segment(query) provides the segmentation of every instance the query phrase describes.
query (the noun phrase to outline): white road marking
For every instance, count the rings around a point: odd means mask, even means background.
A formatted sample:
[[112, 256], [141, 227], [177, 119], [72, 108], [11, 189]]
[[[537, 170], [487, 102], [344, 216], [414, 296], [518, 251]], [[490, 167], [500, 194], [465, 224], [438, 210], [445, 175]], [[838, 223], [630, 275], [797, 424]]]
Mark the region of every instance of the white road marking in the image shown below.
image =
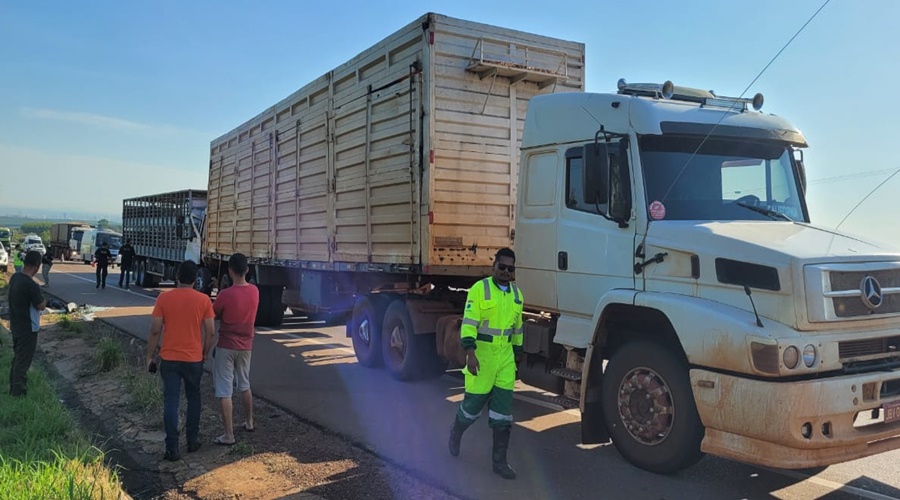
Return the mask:
[[[135, 296], [144, 298], [155, 302], [156, 298], [154, 297], [150, 297], [146, 295], [129, 290], [123, 289], [119, 289], [116, 287], [110, 286], [110, 289], [113, 290], [124, 293], [128, 293]], [[85, 278], [81, 276], [75, 274], [63, 272], [59, 272], [55, 274], [61, 274], [73, 277], [74, 278], [94, 284], [96, 287], [96, 281], [92, 279]], [[48, 291], [52, 292], [52, 287]]]
[[[792, 479], [817, 485], [822, 487], [829, 488], [835, 491], [841, 491], [872, 500], [898, 500], [894, 497], [867, 490], [818, 477], [810, 476], [799, 472], [788, 470], [780, 470], [763, 467], [763, 469], [775, 474], [781, 475]], [[797, 486], [798, 483], [790, 486]]]

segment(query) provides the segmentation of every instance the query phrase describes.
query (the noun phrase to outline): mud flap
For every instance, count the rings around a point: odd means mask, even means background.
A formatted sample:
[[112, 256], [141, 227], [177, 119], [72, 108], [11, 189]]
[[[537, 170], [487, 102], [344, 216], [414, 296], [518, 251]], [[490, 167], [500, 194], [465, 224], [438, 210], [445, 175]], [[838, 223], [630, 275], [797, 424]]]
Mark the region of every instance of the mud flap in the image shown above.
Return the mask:
[[591, 368], [588, 372], [588, 380], [582, 382], [585, 386], [583, 391], [584, 409], [581, 420], [582, 444], [606, 444], [610, 442], [610, 437], [603, 413], [602, 407], [603, 361], [602, 357], [598, 352], [596, 356], [590, 356]]

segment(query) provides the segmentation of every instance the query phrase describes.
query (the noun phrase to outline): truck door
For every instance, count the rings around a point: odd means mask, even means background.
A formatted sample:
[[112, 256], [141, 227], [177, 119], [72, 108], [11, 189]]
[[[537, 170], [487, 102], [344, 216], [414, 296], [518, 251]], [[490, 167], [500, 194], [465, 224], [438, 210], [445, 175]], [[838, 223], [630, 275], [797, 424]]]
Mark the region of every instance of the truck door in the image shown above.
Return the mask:
[[[564, 198], [559, 205], [559, 221], [557, 235], [557, 269], [558, 303], [561, 316], [558, 325], [556, 342], [576, 346], [587, 346], [594, 329], [592, 318], [599, 301], [606, 292], [613, 289], [634, 289], [635, 284], [633, 270], [634, 256], [635, 224], [629, 224], [627, 228], [620, 228], [618, 223], [606, 219], [602, 214], [606, 212], [608, 205], [605, 192], [600, 194], [596, 203], [586, 203], [583, 192], [584, 174], [583, 148], [579, 146], [568, 149], [565, 154], [564, 177]], [[618, 160], [618, 148], [615, 141], [608, 146], [610, 165]]]

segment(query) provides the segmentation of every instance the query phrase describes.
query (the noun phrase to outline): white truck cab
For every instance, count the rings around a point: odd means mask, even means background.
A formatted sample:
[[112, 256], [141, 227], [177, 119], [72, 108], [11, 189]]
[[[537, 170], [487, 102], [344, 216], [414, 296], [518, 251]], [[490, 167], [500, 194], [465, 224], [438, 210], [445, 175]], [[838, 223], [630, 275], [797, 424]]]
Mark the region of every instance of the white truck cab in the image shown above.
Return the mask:
[[103, 243], [107, 243], [116, 265], [121, 263], [121, 258], [118, 253], [119, 249], [123, 244], [122, 234], [114, 231], [102, 229], [91, 228], [85, 231], [82, 236], [80, 245], [82, 261], [86, 264], [91, 264], [95, 251], [101, 247]]
[[821, 466], [900, 448], [900, 253], [812, 225], [806, 202], [802, 149], [808, 145], [800, 131], [783, 118], [761, 112], [763, 98], [744, 99], [721, 97], [709, 91], [656, 84], [630, 84], [621, 80], [616, 94], [568, 93], [538, 95], [530, 101], [523, 135], [516, 224], [517, 280], [535, 314], [526, 326], [526, 352], [533, 355], [552, 351], [552, 343], [565, 347], [565, 368], [553, 370], [567, 380], [564, 392], [581, 407], [584, 442], [612, 442], [634, 465], [657, 472], [673, 472], [696, 462], [703, 452], [767, 466], [793, 468]]

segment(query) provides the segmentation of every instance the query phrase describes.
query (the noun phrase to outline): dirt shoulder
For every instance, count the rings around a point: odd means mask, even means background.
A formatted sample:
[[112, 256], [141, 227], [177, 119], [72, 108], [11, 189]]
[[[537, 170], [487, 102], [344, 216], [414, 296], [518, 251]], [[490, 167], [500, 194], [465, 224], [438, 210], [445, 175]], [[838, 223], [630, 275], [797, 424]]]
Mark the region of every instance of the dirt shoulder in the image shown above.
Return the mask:
[[[135, 498], [185, 499], [189, 498], [226, 499], [324, 498], [331, 499], [363, 498], [372, 499], [415, 498], [444, 499], [456, 498], [383, 461], [369, 452], [310, 424], [258, 398], [254, 402], [256, 431], [250, 433], [236, 428], [237, 443], [232, 447], [214, 445], [214, 439], [221, 431], [218, 400], [214, 396], [210, 374], [205, 372], [202, 384], [203, 405], [201, 427], [202, 449], [190, 454], [182, 446], [182, 460], [173, 463], [161, 460], [164, 453], [160, 381], [158, 375], [147, 374], [143, 362], [144, 343], [100, 321], [76, 323], [48, 324], [38, 342], [46, 364], [55, 378], [61, 397], [87, 430], [98, 436], [111, 461], [118, 465], [125, 489]], [[120, 347], [121, 363], [108, 372], [100, 369], [114, 353]], [[234, 422], [243, 422], [242, 410], [236, 398]]]

